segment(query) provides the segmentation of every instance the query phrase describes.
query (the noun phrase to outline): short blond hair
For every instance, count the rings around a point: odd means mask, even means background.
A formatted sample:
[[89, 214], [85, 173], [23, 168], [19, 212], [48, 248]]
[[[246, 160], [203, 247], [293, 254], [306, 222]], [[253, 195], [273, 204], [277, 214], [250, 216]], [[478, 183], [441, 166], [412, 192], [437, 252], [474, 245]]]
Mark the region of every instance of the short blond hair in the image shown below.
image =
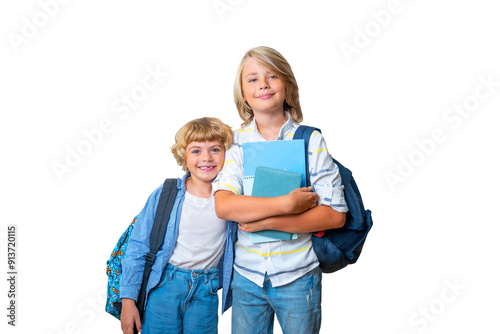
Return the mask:
[[186, 147], [192, 142], [219, 141], [223, 144], [225, 150], [229, 149], [233, 142], [233, 132], [231, 128], [217, 118], [209, 117], [205, 117], [196, 119], [189, 122], [179, 129], [175, 136], [175, 144], [170, 148], [179, 166], [182, 166], [184, 171], [188, 172], [188, 169], [184, 167], [186, 163]]
[[254, 119], [254, 113], [251, 107], [244, 99], [242, 89], [242, 73], [245, 65], [249, 58], [253, 58], [262, 65], [280, 74], [284, 78], [285, 92], [285, 99], [283, 107], [284, 112], [288, 111], [292, 119], [296, 124], [302, 122], [303, 116], [300, 105], [298, 87], [297, 83], [290, 65], [282, 55], [277, 51], [269, 47], [261, 46], [248, 50], [242, 59], [238, 68], [234, 86], [234, 100], [240, 117], [243, 121], [242, 126], [248, 125]]

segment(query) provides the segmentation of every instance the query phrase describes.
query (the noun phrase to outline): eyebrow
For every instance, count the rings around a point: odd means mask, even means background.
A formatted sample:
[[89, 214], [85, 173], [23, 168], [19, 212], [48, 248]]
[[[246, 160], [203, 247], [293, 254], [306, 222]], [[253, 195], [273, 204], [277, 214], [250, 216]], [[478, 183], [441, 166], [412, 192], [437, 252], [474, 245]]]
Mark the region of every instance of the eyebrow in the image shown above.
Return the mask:
[[[218, 147], [222, 147], [225, 145], [218, 144], [214, 144], [214, 145], [207, 147], [210, 148]], [[203, 146], [199, 146], [195, 145], [196, 146], [192, 146], [188, 149], [194, 149], [194, 148], [198, 149], [202, 147]]]
[[[258, 72], [253, 72], [248, 74], [244, 77], [247, 78], [248, 76], [257, 75], [258, 75]], [[268, 70], [267, 69], [266, 74], [276, 74], [275, 71], [271, 70]]]

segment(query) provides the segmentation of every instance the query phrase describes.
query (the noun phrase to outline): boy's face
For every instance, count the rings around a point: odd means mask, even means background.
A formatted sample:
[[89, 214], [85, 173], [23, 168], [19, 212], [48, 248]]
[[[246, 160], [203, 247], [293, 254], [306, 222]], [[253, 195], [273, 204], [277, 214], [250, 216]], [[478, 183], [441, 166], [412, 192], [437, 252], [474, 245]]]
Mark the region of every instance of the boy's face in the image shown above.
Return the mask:
[[186, 150], [186, 164], [184, 167], [188, 168], [191, 174], [191, 178], [196, 182], [200, 181], [210, 183], [214, 180], [217, 175], [221, 170], [223, 166], [225, 157], [225, 147], [221, 141], [207, 141], [205, 142], [192, 142], [187, 145]]
[[284, 82], [280, 77], [278, 73], [274, 73], [272, 70], [256, 61], [254, 58], [249, 58], [242, 71], [242, 91], [244, 100], [251, 106], [254, 112], [276, 113], [281, 114], [283, 113], [283, 105], [285, 98], [285, 86]]

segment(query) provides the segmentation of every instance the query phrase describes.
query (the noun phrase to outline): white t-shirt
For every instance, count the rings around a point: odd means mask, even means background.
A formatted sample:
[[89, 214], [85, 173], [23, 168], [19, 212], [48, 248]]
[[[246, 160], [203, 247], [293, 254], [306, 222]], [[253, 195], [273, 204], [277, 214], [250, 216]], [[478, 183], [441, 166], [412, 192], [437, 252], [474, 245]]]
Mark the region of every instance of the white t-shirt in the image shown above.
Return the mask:
[[179, 232], [176, 244], [170, 259], [169, 263], [180, 268], [190, 270], [203, 270], [216, 267], [223, 254], [226, 240], [227, 227], [226, 221], [217, 217], [215, 211], [214, 197], [206, 198], [200, 198], [193, 195], [186, 191], [180, 219]]

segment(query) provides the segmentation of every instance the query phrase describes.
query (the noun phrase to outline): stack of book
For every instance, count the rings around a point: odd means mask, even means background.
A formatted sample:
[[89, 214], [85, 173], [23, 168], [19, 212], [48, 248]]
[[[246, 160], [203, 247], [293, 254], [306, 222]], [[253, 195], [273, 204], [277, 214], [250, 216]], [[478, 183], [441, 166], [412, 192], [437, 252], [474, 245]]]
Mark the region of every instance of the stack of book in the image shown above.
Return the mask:
[[[245, 195], [249, 195], [261, 197], [274, 197], [286, 195], [295, 189], [305, 186], [305, 170], [306, 166], [305, 161], [305, 145], [304, 140], [284, 140], [280, 141], [272, 141], [243, 143], [244, 176], [243, 181], [243, 190]], [[299, 234], [272, 230], [267, 230], [250, 233], [250, 240], [254, 243], [270, 242], [282, 240], [290, 240], [298, 238]]]

